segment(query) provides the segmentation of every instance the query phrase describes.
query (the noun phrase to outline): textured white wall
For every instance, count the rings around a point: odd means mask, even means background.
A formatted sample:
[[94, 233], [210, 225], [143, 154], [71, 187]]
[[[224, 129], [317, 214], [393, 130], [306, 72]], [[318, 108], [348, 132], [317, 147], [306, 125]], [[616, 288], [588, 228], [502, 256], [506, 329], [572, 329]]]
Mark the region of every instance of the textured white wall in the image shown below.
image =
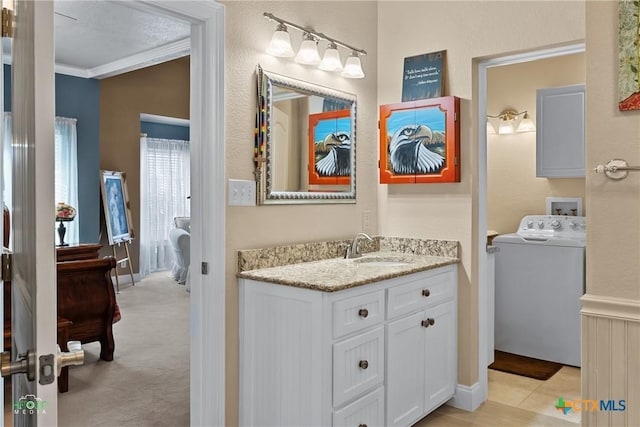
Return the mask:
[[[238, 367], [238, 298], [236, 272], [237, 250], [293, 243], [352, 237], [361, 230], [362, 210], [372, 211], [372, 230], [377, 230], [376, 210], [377, 132], [376, 86], [377, 82], [377, 4], [373, 2], [264, 2], [226, 1], [225, 6], [225, 104], [226, 174], [229, 179], [253, 179], [253, 156], [256, 84], [255, 70], [258, 63], [267, 70], [357, 95], [357, 204], [337, 205], [303, 205], [244, 207], [228, 207], [226, 211], [227, 324], [226, 355], [227, 370], [226, 405], [227, 425], [237, 425]], [[347, 79], [316, 69], [297, 64], [291, 59], [275, 58], [263, 53], [276, 26], [262, 16], [263, 12], [270, 12], [281, 18], [316, 30], [357, 47], [365, 49], [369, 54], [361, 59], [367, 78], [361, 80]], [[295, 50], [298, 45], [300, 36], [299, 31], [290, 30]]]
[[[584, 205], [585, 185], [585, 178], [536, 178], [536, 132], [528, 132], [505, 135], [489, 134], [487, 140], [487, 185], [488, 229], [495, 230], [502, 234], [515, 232], [522, 217], [529, 214], [546, 214], [546, 197], [581, 197]], [[585, 83], [585, 53], [578, 54], [492, 68], [487, 70], [487, 114], [496, 115], [505, 109], [527, 110], [536, 123], [536, 89]]]
[[452, 239], [461, 241], [462, 264], [459, 269], [458, 344], [458, 383], [472, 386], [478, 379], [478, 283], [476, 258], [477, 213], [473, 208], [474, 197], [477, 193], [477, 84], [477, 60], [570, 43], [585, 38], [584, 2], [563, 1], [545, 2], [523, 1], [514, 2], [460, 1], [450, 2], [442, 1], [408, 2], [388, 1], [379, 3], [378, 18], [378, 104], [389, 104], [401, 101], [403, 57], [447, 49], [447, 80], [445, 94], [461, 97], [461, 182], [456, 184], [382, 185], [379, 189], [379, 221], [381, 234]]

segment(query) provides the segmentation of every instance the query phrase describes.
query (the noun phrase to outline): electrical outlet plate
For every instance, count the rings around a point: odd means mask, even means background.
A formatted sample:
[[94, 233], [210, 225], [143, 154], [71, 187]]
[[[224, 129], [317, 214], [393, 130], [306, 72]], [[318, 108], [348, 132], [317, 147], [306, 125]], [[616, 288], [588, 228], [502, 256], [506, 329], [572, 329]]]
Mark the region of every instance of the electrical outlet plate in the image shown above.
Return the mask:
[[362, 212], [362, 231], [366, 233], [371, 233], [371, 212], [370, 210], [366, 210]]
[[256, 185], [255, 181], [245, 180], [229, 179], [228, 184], [228, 202], [229, 206], [256, 206]]

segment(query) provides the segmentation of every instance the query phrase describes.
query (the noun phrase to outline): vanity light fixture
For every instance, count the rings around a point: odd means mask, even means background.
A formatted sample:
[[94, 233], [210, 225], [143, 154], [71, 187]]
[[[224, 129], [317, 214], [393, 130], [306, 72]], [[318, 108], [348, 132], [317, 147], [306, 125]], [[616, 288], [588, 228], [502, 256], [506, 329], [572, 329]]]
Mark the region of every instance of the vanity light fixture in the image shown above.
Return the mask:
[[[361, 78], [365, 77], [362, 67], [360, 57], [367, 54], [365, 50], [356, 48], [310, 28], [305, 28], [294, 23], [279, 18], [268, 12], [264, 12], [264, 17], [278, 23], [276, 30], [266, 51], [273, 56], [286, 57], [292, 57], [294, 54], [287, 29], [293, 28], [303, 33], [303, 41], [295, 58], [296, 62], [307, 65], [318, 65], [321, 70], [332, 72], [341, 72], [342, 77], [351, 78]], [[343, 67], [338, 46], [347, 49], [351, 52]], [[328, 41], [328, 45], [321, 60], [318, 51], [318, 41]]]
[[327, 48], [324, 53], [322, 61], [319, 66], [320, 69], [326, 71], [343, 71], [343, 66], [337, 46], [334, 42], [330, 42], [329, 46]]
[[292, 48], [289, 34], [287, 28], [284, 24], [278, 24], [275, 32], [274, 32], [269, 45], [266, 50], [266, 52], [273, 56], [280, 57], [293, 57], [295, 53]]
[[518, 112], [514, 110], [505, 110], [497, 116], [487, 115], [487, 132], [490, 134], [498, 134], [502, 135], [507, 134], [512, 134], [516, 132], [530, 132], [536, 130], [536, 126], [526, 110], [522, 112]]
[[317, 65], [321, 63], [321, 59], [318, 52], [317, 47], [317, 42], [315, 38], [309, 33], [304, 33], [303, 37], [303, 41], [297, 54], [294, 60], [298, 63], [306, 65]]
[[354, 51], [347, 59], [345, 63], [345, 66], [341, 74], [343, 77], [352, 78], [364, 78], [364, 73], [362, 69], [361, 62], [357, 52]]

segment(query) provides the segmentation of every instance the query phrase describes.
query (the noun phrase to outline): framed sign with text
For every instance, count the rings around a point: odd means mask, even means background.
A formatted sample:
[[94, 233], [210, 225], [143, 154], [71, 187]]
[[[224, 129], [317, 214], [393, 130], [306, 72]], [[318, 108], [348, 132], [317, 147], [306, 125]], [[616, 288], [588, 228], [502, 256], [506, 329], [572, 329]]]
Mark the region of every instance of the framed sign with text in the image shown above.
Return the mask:
[[444, 96], [446, 50], [404, 58], [404, 64], [402, 102], [439, 97]]

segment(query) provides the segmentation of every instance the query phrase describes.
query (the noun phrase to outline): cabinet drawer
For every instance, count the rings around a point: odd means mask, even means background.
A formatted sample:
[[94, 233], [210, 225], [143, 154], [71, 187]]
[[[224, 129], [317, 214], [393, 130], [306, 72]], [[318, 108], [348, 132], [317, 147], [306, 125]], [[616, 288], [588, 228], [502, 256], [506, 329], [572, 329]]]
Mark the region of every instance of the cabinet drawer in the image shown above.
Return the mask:
[[348, 427], [359, 426], [371, 427], [384, 425], [384, 390], [382, 387], [350, 404], [342, 409], [333, 413], [333, 427], [350, 426]]
[[409, 283], [390, 288], [388, 289], [387, 314], [388, 319], [392, 319], [398, 316], [409, 313], [415, 310], [426, 308], [450, 298], [454, 295], [455, 278], [453, 272], [456, 271], [448, 267], [443, 270], [437, 270], [433, 275], [418, 279]]
[[381, 323], [384, 319], [384, 290], [379, 291], [338, 300], [333, 303], [333, 337], [337, 338], [362, 329]]
[[384, 377], [384, 328], [380, 327], [371, 331], [337, 343], [333, 347], [333, 401], [334, 407], [338, 407], [357, 396], [378, 385], [383, 383]]

